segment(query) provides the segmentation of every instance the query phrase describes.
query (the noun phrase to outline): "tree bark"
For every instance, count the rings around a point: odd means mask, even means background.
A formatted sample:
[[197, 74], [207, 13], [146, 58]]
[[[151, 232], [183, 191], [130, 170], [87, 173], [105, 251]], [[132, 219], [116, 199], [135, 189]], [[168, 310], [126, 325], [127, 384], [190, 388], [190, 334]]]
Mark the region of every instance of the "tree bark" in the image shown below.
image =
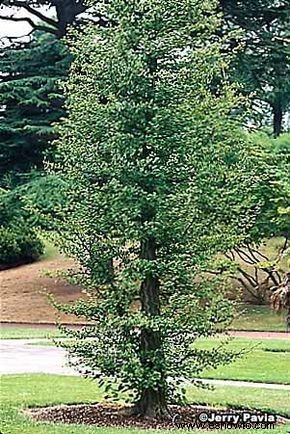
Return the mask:
[[68, 25], [72, 24], [75, 20], [78, 15], [84, 12], [87, 8], [83, 1], [69, 0], [51, 0], [51, 3], [55, 6], [57, 15], [58, 34], [57, 36], [61, 38], [66, 34], [67, 29]]
[[[156, 418], [165, 418], [169, 417], [166, 392], [163, 385], [153, 388], [144, 388], [142, 392], [139, 400], [134, 407], [133, 412], [141, 417], [153, 419]], [[158, 359], [158, 363], [161, 368], [163, 364], [162, 360], [163, 356], [162, 343], [162, 338], [159, 331], [144, 328], [141, 332], [140, 341], [140, 357], [142, 366], [147, 370], [154, 370], [156, 363], [156, 359]], [[150, 275], [141, 283], [140, 290], [141, 310], [149, 317], [160, 316], [160, 302], [159, 281], [157, 277]], [[156, 243], [153, 237], [141, 242], [141, 249], [140, 258], [154, 261], [156, 258]], [[165, 372], [161, 372], [161, 377], [164, 381]]]
[[282, 132], [283, 112], [282, 107], [279, 101], [278, 101], [272, 106], [273, 112], [273, 131], [274, 137], [278, 137]]

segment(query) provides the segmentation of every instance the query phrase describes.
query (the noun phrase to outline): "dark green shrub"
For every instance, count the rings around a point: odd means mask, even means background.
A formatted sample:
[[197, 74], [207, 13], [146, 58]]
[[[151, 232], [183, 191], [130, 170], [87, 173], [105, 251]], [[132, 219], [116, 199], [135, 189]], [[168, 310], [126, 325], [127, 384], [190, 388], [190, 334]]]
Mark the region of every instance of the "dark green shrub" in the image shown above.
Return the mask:
[[20, 198], [14, 192], [4, 191], [3, 188], [0, 192], [0, 270], [12, 266], [32, 262], [38, 259], [43, 252], [44, 248], [43, 244], [39, 239], [36, 232], [31, 228], [27, 213], [25, 211], [22, 207]]
[[44, 247], [41, 241], [36, 236], [34, 232], [22, 227], [17, 228], [5, 227], [1, 226], [0, 229], [0, 269], [7, 268], [11, 266], [32, 262], [38, 259], [43, 252]]

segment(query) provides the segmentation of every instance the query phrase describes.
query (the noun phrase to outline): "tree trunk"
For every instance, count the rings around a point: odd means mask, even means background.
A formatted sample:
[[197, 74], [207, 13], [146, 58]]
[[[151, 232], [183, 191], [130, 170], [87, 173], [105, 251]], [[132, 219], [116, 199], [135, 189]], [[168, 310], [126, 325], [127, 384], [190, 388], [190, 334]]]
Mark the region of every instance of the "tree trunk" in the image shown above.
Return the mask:
[[272, 106], [273, 112], [273, 131], [274, 137], [278, 137], [281, 134], [282, 130], [283, 112], [282, 107], [279, 101], [278, 101]]
[[[167, 402], [166, 392], [164, 388], [164, 372], [160, 372], [163, 386], [153, 388], [144, 388], [140, 398], [133, 410], [134, 414], [147, 418], [165, 418], [169, 417]], [[162, 344], [162, 339], [160, 332], [149, 329], [142, 329], [140, 339], [140, 359], [143, 367], [149, 371], [155, 369], [157, 359], [160, 367], [164, 366], [164, 362], [162, 362], [163, 355]], [[141, 310], [149, 317], [160, 315], [160, 305], [159, 282], [158, 278], [150, 274], [141, 284], [140, 288]], [[151, 238], [141, 243], [141, 252], [140, 259], [156, 260], [156, 244], [155, 239]]]
[[149, 389], [143, 390], [140, 400], [136, 404], [133, 409], [133, 414], [137, 416], [146, 418], [147, 419], [169, 419], [170, 415], [167, 404], [165, 395], [161, 389], [157, 390]]
[[78, 15], [84, 12], [88, 8], [85, 6], [85, 2], [81, 0], [81, 1], [77, 2], [76, 0], [52, 0], [52, 4], [55, 6], [57, 15], [58, 27], [58, 32], [57, 36], [60, 38], [64, 36], [66, 33], [68, 25], [72, 24], [75, 20]]

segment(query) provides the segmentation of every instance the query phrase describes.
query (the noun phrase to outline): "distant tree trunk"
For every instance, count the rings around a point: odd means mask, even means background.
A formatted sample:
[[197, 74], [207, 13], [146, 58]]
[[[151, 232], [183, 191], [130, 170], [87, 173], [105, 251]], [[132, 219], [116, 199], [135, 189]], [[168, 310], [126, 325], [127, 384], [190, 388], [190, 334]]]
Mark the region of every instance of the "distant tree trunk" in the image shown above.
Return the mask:
[[[146, 418], [163, 418], [169, 416], [167, 405], [167, 401], [166, 392], [162, 386], [155, 388], [144, 388], [139, 401], [135, 404], [134, 413]], [[141, 333], [140, 342], [140, 354], [141, 362], [144, 368], [149, 370], [154, 369], [155, 359], [157, 356], [161, 367], [163, 354], [162, 345], [162, 338], [159, 332], [148, 329], [143, 329]], [[141, 309], [148, 316], [160, 316], [160, 306], [159, 281], [157, 277], [149, 276], [141, 283], [140, 289]], [[156, 241], [152, 238], [142, 242], [140, 258], [150, 260], [156, 260]]]
[[281, 103], [278, 101], [276, 101], [273, 105], [272, 107], [273, 111], [273, 131], [274, 137], [278, 137], [281, 134], [282, 130], [283, 112]]
[[51, 0], [51, 3], [55, 6], [57, 15], [58, 33], [57, 37], [63, 37], [66, 33], [68, 25], [72, 24], [75, 20], [78, 15], [84, 12], [87, 8], [84, 1], [80, 0], [81, 1], [71, 0]]

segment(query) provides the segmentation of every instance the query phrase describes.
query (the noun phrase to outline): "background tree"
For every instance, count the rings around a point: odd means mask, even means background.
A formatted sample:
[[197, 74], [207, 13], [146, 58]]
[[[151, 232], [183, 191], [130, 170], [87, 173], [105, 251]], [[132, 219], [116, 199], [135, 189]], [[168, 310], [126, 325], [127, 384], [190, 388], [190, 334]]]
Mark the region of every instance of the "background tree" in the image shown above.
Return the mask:
[[[31, 28], [29, 35], [33, 34], [36, 31], [40, 31], [55, 35], [58, 39], [66, 35], [69, 25], [80, 25], [85, 23], [89, 20], [96, 22], [100, 25], [107, 25], [107, 19], [98, 11], [96, 7], [90, 10], [86, 1], [82, 0], [1, 0], [0, 8], [3, 12], [0, 16], [0, 20], [9, 20], [12, 22], [27, 22]], [[16, 15], [14, 11], [22, 11], [21, 16]], [[11, 37], [9, 41], [13, 41], [18, 38]], [[89, 10], [90, 14], [83, 14]], [[6, 12], [11, 11], [11, 13]]]
[[[76, 37], [73, 53], [75, 57], [66, 89], [69, 116], [59, 127], [56, 167], [68, 183], [67, 202], [57, 216], [58, 242], [64, 251], [76, 259], [80, 267], [72, 277], [86, 287], [90, 297], [88, 302], [82, 301], [70, 307], [58, 306], [63, 310], [87, 317], [94, 323], [80, 332], [70, 332], [77, 340], [68, 348], [77, 367], [84, 366], [88, 374], [108, 381], [108, 391], [128, 391], [132, 396], [133, 412], [146, 417], [168, 416], [168, 402], [177, 399], [181, 378], [193, 380], [202, 369], [231, 361], [235, 355], [218, 347], [209, 351], [196, 349], [192, 344], [198, 336], [208, 336], [220, 331], [231, 319], [231, 308], [222, 296], [222, 282], [218, 279], [205, 280], [202, 274], [213, 268], [214, 255], [227, 251], [245, 239], [258, 211], [255, 192], [268, 177], [267, 171], [260, 170], [257, 154], [233, 117], [234, 106], [242, 104], [224, 78], [227, 64], [221, 41], [216, 38], [216, 28], [222, 24], [213, 3], [206, 1], [149, 0], [132, 2], [113, 0], [104, 6], [104, 14], [119, 25], [99, 29], [91, 27]], [[92, 335], [93, 340], [83, 339]]]
[[44, 248], [42, 241], [37, 236], [35, 231], [28, 222], [29, 212], [24, 212], [19, 191], [15, 189], [11, 192], [0, 188], [0, 271], [10, 267], [32, 262], [38, 259], [43, 252]]
[[[1, 243], [0, 268], [9, 267], [37, 259], [43, 251], [43, 246], [33, 225], [35, 222], [34, 213], [30, 212], [25, 195], [36, 195], [36, 190], [49, 209], [55, 202], [54, 196], [59, 197], [54, 180], [45, 182], [42, 177], [44, 157], [52, 153], [51, 141], [56, 137], [54, 124], [64, 113], [64, 98], [59, 88], [59, 81], [66, 77], [71, 60], [69, 53], [65, 46], [52, 35], [44, 33], [38, 33], [30, 44], [26, 46], [7, 47], [0, 58], [1, 71], [0, 84], [0, 114], [1, 118], [0, 131], [1, 138], [0, 147], [0, 188], [4, 189], [1, 194], [0, 201], [0, 219]], [[50, 193], [54, 185], [54, 194]]]
[[243, 33], [240, 39], [233, 38], [230, 44], [231, 50], [241, 43], [245, 47], [238, 52], [234, 67], [234, 77], [244, 84], [244, 91], [248, 94], [252, 93], [253, 107], [259, 115], [263, 114], [262, 121], [267, 122], [268, 112], [272, 112], [273, 135], [277, 136], [283, 131], [283, 118], [290, 105], [290, 52], [289, 48], [290, 6], [288, 1], [258, 0], [221, 0], [220, 3], [224, 14], [225, 28], [243, 29]]
[[[260, 168], [269, 172], [267, 183], [261, 184], [261, 188], [256, 190], [256, 202], [264, 205], [260, 207], [256, 220], [244, 241], [225, 255], [228, 259], [236, 264], [236, 269], [233, 269], [233, 279], [243, 287], [244, 298], [253, 300], [257, 303], [269, 302], [270, 288], [280, 284], [287, 269], [287, 258], [289, 254], [290, 223], [289, 214], [287, 216], [287, 205], [289, 201], [290, 182], [289, 177], [290, 134], [283, 134], [277, 138], [270, 137], [265, 133], [260, 132], [249, 136], [260, 155]], [[270, 242], [271, 248], [266, 247]], [[226, 265], [222, 263], [223, 268]]]
[[0, 149], [0, 169], [1, 177], [0, 182], [4, 187], [13, 186], [22, 181], [27, 182], [27, 177], [32, 170], [42, 170], [44, 156], [51, 147], [51, 142], [55, 137], [54, 124], [64, 113], [63, 104], [64, 98], [59, 88], [59, 81], [67, 76], [71, 58], [65, 46], [53, 36], [39, 33], [29, 46], [25, 48], [16, 47], [6, 49], [0, 59], [1, 76], [0, 83], [1, 124], [0, 129], [1, 138]]

